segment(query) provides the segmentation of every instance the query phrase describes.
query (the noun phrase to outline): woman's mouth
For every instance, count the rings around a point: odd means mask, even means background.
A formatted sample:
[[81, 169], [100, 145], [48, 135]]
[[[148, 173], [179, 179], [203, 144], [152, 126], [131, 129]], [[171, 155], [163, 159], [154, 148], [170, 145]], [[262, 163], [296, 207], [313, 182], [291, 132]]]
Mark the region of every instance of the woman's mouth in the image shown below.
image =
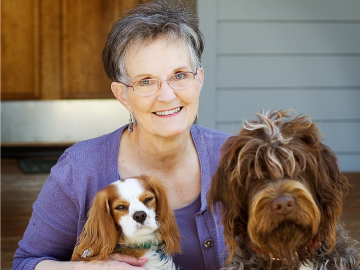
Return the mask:
[[170, 110], [165, 111], [161, 111], [153, 112], [155, 114], [159, 116], [166, 116], [174, 114], [178, 112], [182, 109], [182, 107], [178, 107]]

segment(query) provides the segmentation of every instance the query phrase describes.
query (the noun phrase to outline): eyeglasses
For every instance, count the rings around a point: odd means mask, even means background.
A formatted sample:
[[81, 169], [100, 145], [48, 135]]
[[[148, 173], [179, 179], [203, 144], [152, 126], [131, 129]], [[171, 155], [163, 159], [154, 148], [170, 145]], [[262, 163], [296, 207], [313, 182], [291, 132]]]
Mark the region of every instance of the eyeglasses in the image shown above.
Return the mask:
[[167, 82], [173, 90], [184, 90], [190, 87], [194, 80], [197, 74], [197, 70], [196, 72], [180, 72], [173, 75], [166, 80], [162, 81], [155, 79], [144, 79], [137, 81], [132, 85], [128, 85], [122, 82], [126, 87], [132, 87], [135, 92], [138, 96], [150, 96], [155, 94], [160, 89], [163, 82]]

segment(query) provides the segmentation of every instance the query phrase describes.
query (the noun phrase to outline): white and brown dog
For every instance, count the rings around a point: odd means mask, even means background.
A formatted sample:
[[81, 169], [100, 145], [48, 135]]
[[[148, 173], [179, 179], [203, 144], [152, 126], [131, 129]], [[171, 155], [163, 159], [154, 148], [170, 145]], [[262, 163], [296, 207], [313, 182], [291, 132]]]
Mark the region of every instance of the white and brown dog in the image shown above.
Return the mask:
[[149, 270], [176, 270], [171, 254], [180, 253], [180, 235], [174, 214], [169, 204], [166, 192], [164, 188], [157, 179], [150, 177], [142, 176], [137, 177], [119, 180], [113, 183], [98, 193], [95, 197], [82, 233], [79, 236], [77, 245], [74, 250], [72, 260], [106, 260], [111, 253], [118, 253], [128, 255], [138, 258], [146, 258], [147, 261], [144, 267]]
[[230, 137], [222, 147], [222, 155], [208, 194], [209, 207], [216, 207], [221, 212], [225, 241], [228, 247], [229, 257], [224, 269], [260, 269], [312, 269], [331, 270], [360, 269], [359, 243], [349, 237], [346, 231], [338, 224], [342, 209], [342, 198], [349, 185], [346, 178], [340, 173], [336, 157], [333, 151], [321, 142], [321, 136], [317, 128], [306, 115], [293, 118], [285, 111], [264, 114], [258, 114], [258, 121], [245, 122], [239, 135]]

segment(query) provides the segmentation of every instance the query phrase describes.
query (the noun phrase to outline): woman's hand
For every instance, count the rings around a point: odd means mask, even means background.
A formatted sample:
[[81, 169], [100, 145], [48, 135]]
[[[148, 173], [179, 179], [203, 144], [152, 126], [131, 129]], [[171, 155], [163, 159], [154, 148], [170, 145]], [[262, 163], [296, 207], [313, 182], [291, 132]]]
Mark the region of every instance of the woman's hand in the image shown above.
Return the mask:
[[108, 257], [108, 261], [94, 261], [84, 262], [84, 266], [87, 268], [79, 268], [79, 270], [81, 269], [92, 270], [102, 269], [111, 270], [144, 270], [146, 269], [140, 266], [142, 266], [146, 263], [146, 259], [144, 260], [139, 259], [139, 260], [133, 257], [125, 255], [116, 254], [112, 254]]
[[[124, 255], [117, 253], [113, 253], [108, 256], [108, 260], [125, 263], [129, 265], [139, 267], [136, 269], [140, 270], [145, 268], [138, 268], [144, 265], [146, 263], [147, 259], [137, 259], [134, 257], [128, 255]], [[132, 267], [131, 269], [133, 269]]]
[[115, 254], [111, 254], [106, 261], [76, 261], [65, 262], [46, 260], [42, 261], [36, 266], [35, 270], [80, 270], [84, 269], [89, 270], [147, 270], [142, 267], [146, 262], [146, 259], [137, 259], [133, 257], [127, 255]]

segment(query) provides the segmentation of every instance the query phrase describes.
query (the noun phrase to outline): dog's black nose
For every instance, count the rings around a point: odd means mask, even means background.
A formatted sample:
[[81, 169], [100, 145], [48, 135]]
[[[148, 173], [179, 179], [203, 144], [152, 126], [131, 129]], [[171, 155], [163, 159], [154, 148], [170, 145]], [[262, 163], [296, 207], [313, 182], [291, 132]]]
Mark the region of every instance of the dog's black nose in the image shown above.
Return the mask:
[[147, 214], [143, 211], [137, 211], [139, 212], [135, 212], [133, 216], [133, 218], [136, 222], [141, 223], [143, 223], [145, 220], [147, 216]]
[[271, 209], [279, 214], [286, 214], [292, 211], [293, 207], [294, 209], [295, 202], [293, 197], [289, 195], [281, 195], [273, 200], [271, 203]]

